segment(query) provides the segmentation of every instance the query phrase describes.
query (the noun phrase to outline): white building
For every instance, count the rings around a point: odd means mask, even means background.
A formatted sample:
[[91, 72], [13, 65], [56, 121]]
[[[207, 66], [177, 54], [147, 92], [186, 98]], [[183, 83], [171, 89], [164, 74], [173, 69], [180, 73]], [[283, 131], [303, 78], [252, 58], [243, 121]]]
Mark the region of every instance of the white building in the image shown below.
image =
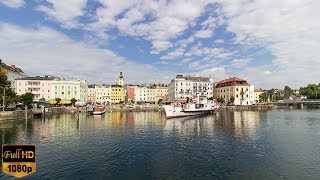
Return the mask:
[[55, 78], [51, 76], [47, 76], [39, 77], [41, 76], [37, 76], [35, 77], [28, 77], [17, 79], [15, 85], [16, 85], [15, 89], [15, 93], [18, 95], [20, 95], [30, 92], [33, 94], [34, 94], [34, 101], [38, 101], [41, 99], [49, 100], [53, 98], [52, 95], [52, 82], [54, 79]]
[[87, 102], [87, 85], [86, 80], [57, 78], [55, 78], [52, 82], [52, 100], [57, 99], [55, 98], [60, 98], [62, 104], [70, 104], [73, 98], [77, 100], [77, 102]]
[[88, 86], [88, 93], [87, 91], [88, 102], [95, 104], [106, 104], [111, 103], [111, 86], [109, 85], [92, 85]]
[[189, 76], [177, 75], [175, 79], [173, 79], [169, 85], [168, 91], [168, 95], [170, 99], [182, 99], [189, 98], [193, 99], [198, 97], [198, 95], [203, 96], [207, 96], [207, 98], [209, 98], [213, 96], [213, 85], [207, 77], [193, 77]]
[[134, 88], [134, 101], [137, 102], [143, 102], [154, 103], [158, 103], [160, 99], [163, 100], [167, 99], [168, 93], [168, 87], [164, 86], [147, 85], [145, 86], [130, 86]]
[[6, 73], [7, 78], [8, 78], [7, 80], [11, 83], [11, 87], [14, 93], [15, 91], [16, 85], [16, 81], [15, 81], [16, 79], [28, 77], [28, 75], [26, 74], [19, 68], [14, 65], [8, 66], [4, 63], [3, 64], [1, 58], [0, 60], [0, 65], [1, 69], [3, 69]]
[[213, 90], [213, 96], [216, 100], [217, 99], [219, 98], [224, 100], [224, 102], [230, 102], [231, 97], [235, 98], [233, 103], [236, 105], [250, 105], [254, 103], [255, 103], [255, 101], [254, 86], [249, 84], [247, 81], [236, 77], [232, 78], [227, 79], [217, 82], [214, 89]]

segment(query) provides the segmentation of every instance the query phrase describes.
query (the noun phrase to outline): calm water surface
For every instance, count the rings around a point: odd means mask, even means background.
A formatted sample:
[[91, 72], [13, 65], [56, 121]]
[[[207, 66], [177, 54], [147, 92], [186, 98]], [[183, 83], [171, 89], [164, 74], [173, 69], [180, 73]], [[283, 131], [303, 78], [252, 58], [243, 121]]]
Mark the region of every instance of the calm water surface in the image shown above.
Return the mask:
[[[319, 179], [320, 175], [320, 110], [306, 109], [308, 110], [279, 110], [263, 112], [246, 111], [242, 112], [218, 112], [217, 114], [203, 117], [184, 119], [166, 120], [163, 112], [113, 112], [100, 116], [89, 116], [81, 113], [79, 119], [74, 115], [64, 115], [41, 119], [0, 122], [0, 135], [2, 144], [36, 144], [37, 172], [25, 178], [28, 179], [149, 179], [212, 179], [216, 178], [237, 179]], [[15, 179], [2, 173], [1, 172], [0, 179]]]

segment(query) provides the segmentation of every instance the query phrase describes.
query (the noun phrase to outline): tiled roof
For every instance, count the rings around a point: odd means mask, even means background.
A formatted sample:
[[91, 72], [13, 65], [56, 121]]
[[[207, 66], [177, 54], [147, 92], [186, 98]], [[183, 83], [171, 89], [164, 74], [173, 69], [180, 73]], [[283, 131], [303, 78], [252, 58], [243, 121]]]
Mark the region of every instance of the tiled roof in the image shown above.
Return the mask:
[[19, 73], [23, 73], [24, 75], [24, 72], [19, 68], [14, 65], [9, 66], [2, 62], [1, 58], [0, 61], [0, 67], [9, 71], [11, 71]]
[[218, 82], [216, 84], [217, 87], [235, 86], [236, 85], [250, 85], [246, 80], [236, 77], [230, 77], [232, 78], [225, 79]]
[[53, 80], [56, 78], [52, 76], [37, 76], [35, 77], [28, 77], [16, 79], [19, 80]]
[[255, 89], [254, 92], [263, 92], [263, 91], [259, 89]]
[[202, 82], [209, 81], [209, 78], [207, 77], [195, 77], [189, 76], [177, 75], [176, 78], [179, 78], [187, 80], [194, 81]]

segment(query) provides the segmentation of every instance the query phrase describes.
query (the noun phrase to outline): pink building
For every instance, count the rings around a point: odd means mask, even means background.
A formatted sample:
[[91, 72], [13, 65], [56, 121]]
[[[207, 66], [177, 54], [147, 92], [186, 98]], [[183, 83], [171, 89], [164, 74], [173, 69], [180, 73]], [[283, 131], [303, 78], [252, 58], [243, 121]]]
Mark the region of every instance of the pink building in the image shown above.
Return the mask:
[[132, 86], [128, 86], [127, 89], [127, 100], [129, 101], [133, 101], [134, 99], [134, 87]]
[[42, 98], [46, 100], [50, 100], [52, 97], [52, 82], [54, 79], [55, 78], [51, 76], [47, 76], [39, 77], [41, 76], [37, 76], [35, 77], [28, 77], [24, 78], [16, 79], [16, 86], [15, 90], [17, 95], [20, 95], [30, 92], [34, 94], [34, 101], [38, 101]]

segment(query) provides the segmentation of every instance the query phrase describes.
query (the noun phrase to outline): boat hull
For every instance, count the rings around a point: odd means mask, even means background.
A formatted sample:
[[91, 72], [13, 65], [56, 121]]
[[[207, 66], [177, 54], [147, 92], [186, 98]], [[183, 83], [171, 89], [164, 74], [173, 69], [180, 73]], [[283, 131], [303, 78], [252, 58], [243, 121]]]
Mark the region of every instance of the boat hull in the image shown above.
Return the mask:
[[91, 114], [96, 115], [101, 115], [105, 113], [107, 111], [95, 111]]
[[166, 117], [167, 119], [178, 118], [192, 116], [194, 116], [208, 114], [214, 111], [215, 110], [206, 110], [208, 109], [203, 110], [187, 111], [184, 110], [180, 107], [174, 107], [170, 105], [165, 105], [163, 106], [164, 108], [166, 113]]

